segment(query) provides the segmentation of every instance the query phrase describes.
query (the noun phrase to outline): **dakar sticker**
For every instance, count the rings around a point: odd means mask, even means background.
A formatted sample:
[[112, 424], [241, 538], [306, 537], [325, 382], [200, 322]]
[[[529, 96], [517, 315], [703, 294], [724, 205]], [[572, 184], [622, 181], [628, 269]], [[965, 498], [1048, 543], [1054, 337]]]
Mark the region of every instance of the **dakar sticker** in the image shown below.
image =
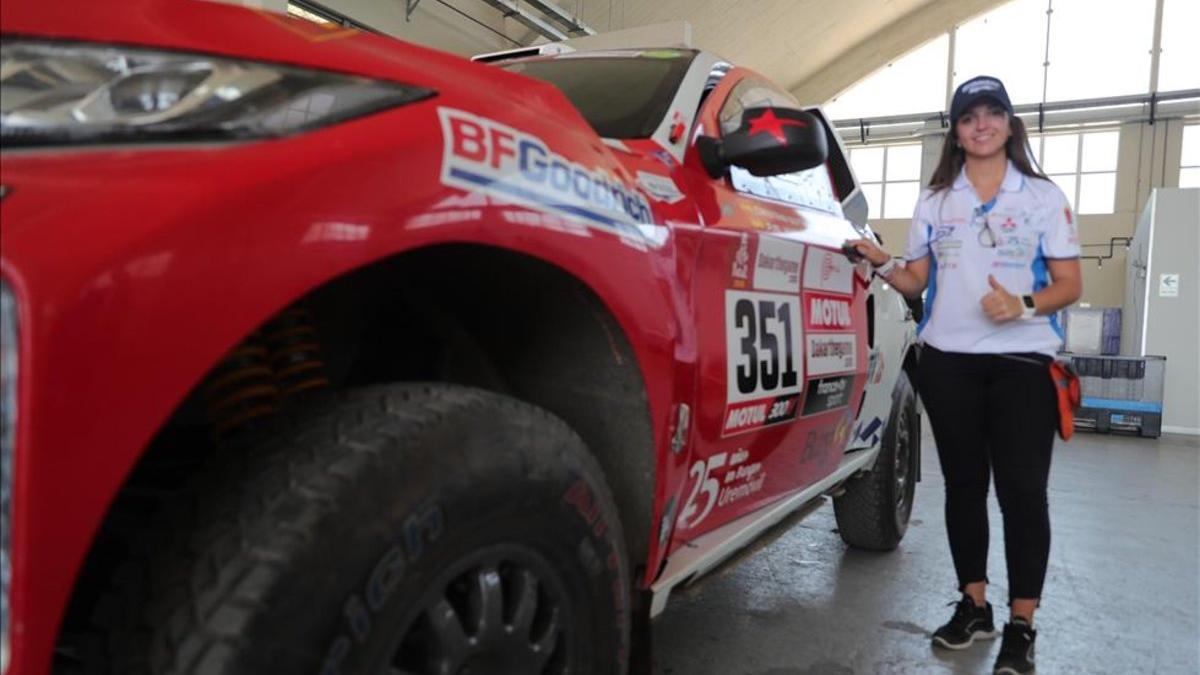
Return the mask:
[[800, 279], [800, 271], [805, 245], [771, 236], [760, 236], [754, 271], [753, 285], [756, 289], [789, 293], [799, 293]]
[[856, 336], [851, 333], [830, 333], [826, 334], [811, 334], [806, 336], [806, 367], [809, 377], [848, 372], [856, 369]]
[[441, 179], [444, 184], [467, 191], [481, 192], [506, 201], [580, 220], [592, 226], [640, 239], [642, 235], [637, 225], [654, 222], [648, 202], [636, 187], [630, 186], [602, 170], [585, 167], [556, 153], [541, 139], [490, 119], [448, 107], [438, 107], [444, 145]]
[[852, 291], [852, 266], [842, 253], [813, 247], [809, 247], [806, 255], [804, 273], [804, 289], [822, 290], [845, 294], [849, 295]]

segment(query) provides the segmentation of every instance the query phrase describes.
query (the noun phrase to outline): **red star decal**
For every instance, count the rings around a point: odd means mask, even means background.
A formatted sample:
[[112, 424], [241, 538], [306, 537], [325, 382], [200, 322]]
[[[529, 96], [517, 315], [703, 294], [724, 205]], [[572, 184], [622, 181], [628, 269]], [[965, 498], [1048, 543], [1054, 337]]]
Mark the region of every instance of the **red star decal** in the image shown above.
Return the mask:
[[768, 108], [766, 112], [751, 120], [749, 131], [751, 135], [763, 132], [771, 134], [781, 144], [786, 143], [786, 137], [783, 131], [783, 126], [797, 126], [803, 128], [808, 124], [800, 120], [786, 119], [781, 119], [776, 116], [773, 109]]

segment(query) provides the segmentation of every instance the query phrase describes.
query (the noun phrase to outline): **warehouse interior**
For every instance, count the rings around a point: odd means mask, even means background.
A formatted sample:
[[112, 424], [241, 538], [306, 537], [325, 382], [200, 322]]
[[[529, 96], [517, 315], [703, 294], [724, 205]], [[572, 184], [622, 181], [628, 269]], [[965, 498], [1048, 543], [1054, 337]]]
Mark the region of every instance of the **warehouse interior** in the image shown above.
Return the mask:
[[[1024, 121], [1035, 165], [1060, 187], [1070, 206], [1064, 217], [1078, 231], [1083, 295], [1053, 318], [1065, 340], [1058, 358], [1079, 373], [1082, 391], [1070, 441], [1055, 439], [1047, 498], [1053, 531], [1044, 595], [1037, 616], [1037, 673], [1200, 674], [1200, 39], [1200, 0], [576, 0], [215, 0], [265, 13], [285, 14], [321, 27], [304, 38], [314, 44], [360, 30], [467, 58], [526, 50], [530, 54], [630, 48], [687, 48], [713, 54], [718, 70], [737, 64], [765, 76], [805, 107], [819, 105], [862, 190], [854, 198], [884, 252], [901, 265], [915, 225], [913, 212], [943, 153], [955, 89], [975, 76], [988, 75], [1004, 80], [1014, 113]], [[922, 414], [912, 431], [920, 440], [913, 464], [917, 482], [904, 540], [887, 553], [857, 549], [843, 542], [832, 500], [845, 494], [845, 477], [822, 486], [813, 501], [755, 532], [762, 539], [739, 539], [739, 549], [662, 593], [662, 614], [635, 605], [632, 622], [649, 615], [644, 642], [635, 637], [629, 672], [641, 675], [808, 675], [992, 673], [1000, 639], [948, 651], [931, 647], [931, 638], [961, 597], [947, 540], [946, 484], [924, 407], [913, 407]], [[558, 350], [543, 363], [522, 340], [555, 320], [533, 315], [562, 313], [562, 324], [596, 322], [604, 331], [569, 337], [635, 371], [634, 347], [621, 340], [619, 321], [604, 314], [603, 301], [558, 278], [559, 270], [510, 259], [474, 251], [466, 267], [481, 265], [459, 275], [446, 251], [467, 250], [477, 242], [464, 239], [414, 260], [400, 280], [449, 288], [412, 301], [413, 308], [471, 297], [453, 311], [481, 313], [470, 329], [507, 320], [499, 302], [512, 288], [551, 299], [532, 303], [517, 317], [530, 327], [501, 334], [487, 349], [506, 349], [514, 364], [538, 363], [518, 376], [491, 365], [482, 348], [461, 363], [448, 356], [436, 368], [477, 370], [501, 385], [509, 378], [540, 393], [544, 399], [528, 402], [567, 418], [550, 404], [560, 392], [553, 380], [556, 366], [576, 375], [601, 398], [618, 399], [632, 391], [641, 372], [607, 375], [594, 362]], [[401, 285], [382, 276], [405, 260], [381, 256], [369, 274], [348, 266], [325, 291], [303, 291], [330, 305]], [[998, 625], [1008, 618], [1004, 516], [994, 490], [988, 495], [990, 598]], [[593, 438], [625, 440], [650, 436], [651, 422], [630, 413], [628, 425], [614, 414], [578, 434], [565, 422], [563, 434], [586, 451]], [[649, 505], [637, 532], [664, 549], [687, 515], [687, 506], [672, 499], [651, 525]], [[163, 431], [140, 441], [153, 451], [179, 429], [168, 424], [202, 416], [198, 388], [158, 413]], [[645, 483], [626, 483], [599, 497], [569, 493], [558, 500], [594, 520], [601, 496], [625, 508], [626, 492], [652, 485], [652, 469], [637, 465]], [[334, 229], [305, 236], [305, 243], [342, 239], [348, 251], [386, 228], [330, 217]], [[436, 236], [439, 216], [479, 212], [483, 191], [458, 203], [451, 197], [428, 208], [426, 225], [404, 225]], [[699, 410], [672, 406], [662, 445], [678, 455]], [[406, 325], [397, 317], [382, 336], [412, 350], [411, 362], [444, 357], [420, 335], [405, 342]], [[86, 641], [55, 648], [56, 673], [84, 672]], [[540, 283], [504, 279], [476, 296], [471, 288], [489, 283], [482, 267], [509, 260], [513, 275], [527, 271]], [[548, 224], [525, 222], [518, 238], [533, 239], [547, 231], [588, 236], [588, 224], [571, 226], [569, 217]], [[367, 642], [354, 625], [356, 618], [372, 616], [352, 594], [345, 607], [346, 644]], [[371, 317], [362, 318], [348, 301], [330, 315], [347, 318], [344, 339], [367, 334]], [[402, 533], [420, 549], [428, 532], [441, 532], [441, 505], [432, 505], [429, 519]], [[387, 601], [387, 559], [374, 568], [362, 594], [370, 603], [373, 590]], [[150, 280], [173, 264], [166, 244], [158, 257], [128, 273]], [[310, 156], [296, 166], [311, 172], [304, 185], [316, 192], [326, 169]], [[377, 386], [393, 373], [382, 367], [353, 382], [355, 386]], [[691, 480], [697, 468], [667, 454], [678, 480]], [[600, 557], [585, 538], [578, 549], [596, 568], [618, 556]], [[481, 663], [455, 671], [460, 675], [514, 671]], [[30, 497], [33, 487], [10, 492], [6, 482], [5, 527], [10, 504]], [[118, 496], [137, 502], [139, 485], [131, 480]], [[693, 364], [703, 363], [696, 343], [681, 347]], [[610, 463], [627, 456], [614, 453], [592, 463], [612, 473]], [[346, 372], [358, 377], [358, 352], [344, 359]], [[692, 497], [708, 482], [711, 459], [693, 486]], [[453, 113], [478, 122], [473, 113], [439, 112], [443, 133]], [[0, 675], [42, 675], [35, 669], [16, 671], [0, 664]], [[594, 139], [599, 149], [621, 147], [619, 138]], [[379, 360], [387, 350], [375, 344], [360, 353]], [[12, 578], [6, 528], [5, 593]], [[5, 665], [8, 658], [9, 600], [5, 597]], [[364, 313], [383, 312], [384, 302], [363, 302]], [[654, 580], [653, 570], [633, 568], [632, 578]], [[843, 450], [852, 415], [837, 427]], [[6, 244], [24, 234], [5, 222]], [[394, 639], [390, 649], [403, 651], [411, 633]], [[119, 514], [117, 498], [94, 505]], [[559, 617], [538, 617], [551, 634]], [[861, 263], [852, 247], [842, 249], [851, 264]], [[890, 367], [910, 372], [906, 355]], [[435, 92], [414, 87], [416, 102]], [[603, 515], [595, 527], [598, 542], [606, 526]], [[248, 620], [230, 609], [232, 626]], [[261, 254], [267, 242], [247, 236]], [[6, 480], [25, 475], [6, 466]], [[865, 384], [857, 401], [861, 409], [868, 396]], [[667, 179], [676, 201], [686, 198]], [[96, 312], [122, 310], [116, 301]], [[519, 590], [541, 598], [533, 584]], [[335, 641], [329, 652], [352, 650]], [[195, 376], [189, 387], [212, 382]], [[635, 410], [625, 399], [614, 409]], [[463, 329], [462, 345], [476, 340]], [[344, 672], [331, 660], [326, 672]], [[705, 514], [718, 499], [715, 487]], [[999, 421], [1020, 427], [1021, 419]], [[389, 672], [408, 675], [399, 665]]]
[[[1200, 7], [1188, 0], [1085, 1], [1053, 0], [926, 0], [838, 2], [581, 0], [548, 7], [542, 2], [431, 0], [380, 3], [374, 0], [278, 1], [273, 9], [371, 29], [466, 56], [564, 40], [582, 49], [625, 46], [647, 40], [686, 41], [768, 75], [805, 103], [821, 104], [837, 125], [869, 204], [869, 222], [893, 255], [902, 255], [918, 190], [937, 164], [950, 97], [958, 83], [980, 73], [1005, 80], [1040, 165], [1067, 193], [1080, 224], [1084, 291], [1073, 337], [1082, 353], [1166, 356], [1167, 374], [1162, 399], [1161, 438], [1083, 432], [1059, 447], [1049, 495], [1057, 532], [1050, 573], [1054, 591], [1043, 622], [1063, 636], [1044, 647], [1039, 672], [1191, 673], [1200, 665], [1200, 278], [1200, 47], [1194, 38]], [[933, 452], [924, 461], [915, 538], [905, 543], [900, 568], [840, 548], [828, 508], [724, 576], [675, 601], [657, 626], [656, 672], [769, 674], [982, 672], [991, 659], [957, 654], [932, 660], [923, 640], [940, 620], [941, 596], [926, 589], [952, 590], [941, 533], [940, 478]], [[1095, 345], [1101, 329], [1087, 309], [1124, 308], [1119, 351]], [[1000, 541], [999, 514], [993, 500], [993, 538]], [[1174, 274], [1180, 290], [1159, 289]], [[1159, 239], [1153, 257], [1146, 242]]]

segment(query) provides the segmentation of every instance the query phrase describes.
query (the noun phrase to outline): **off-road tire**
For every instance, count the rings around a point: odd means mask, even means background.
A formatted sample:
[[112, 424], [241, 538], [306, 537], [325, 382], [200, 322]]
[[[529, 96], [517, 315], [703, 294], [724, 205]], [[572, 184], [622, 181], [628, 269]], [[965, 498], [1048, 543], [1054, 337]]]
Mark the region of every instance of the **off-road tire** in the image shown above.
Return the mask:
[[439, 664], [455, 674], [468, 664], [473, 675], [510, 672], [621, 674], [627, 668], [629, 571], [621, 524], [601, 469], [578, 436], [560, 420], [538, 408], [480, 390], [441, 384], [380, 386], [335, 395], [308, 405], [286, 429], [195, 481], [192, 503], [174, 503], [168, 516], [175, 534], [160, 536], [122, 567], [96, 617], [108, 651], [104, 670], [123, 673], [225, 674], [434, 672]]
[[839, 532], [844, 542], [853, 547], [879, 551], [895, 550], [906, 531], [914, 500], [919, 454], [920, 431], [915, 392], [906, 374], [902, 372], [893, 391], [891, 413], [881, 441], [882, 445], [872, 469], [847, 482], [841, 495], [834, 498], [834, 510]]

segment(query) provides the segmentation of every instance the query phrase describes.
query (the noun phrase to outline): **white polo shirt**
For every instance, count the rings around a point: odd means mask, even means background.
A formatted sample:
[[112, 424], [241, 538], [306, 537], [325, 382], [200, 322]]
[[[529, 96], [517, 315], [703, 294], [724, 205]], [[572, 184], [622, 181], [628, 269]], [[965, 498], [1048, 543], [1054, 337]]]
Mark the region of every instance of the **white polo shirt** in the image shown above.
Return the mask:
[[992, 201], [982, 204], [963, 170], [950, 189], [936, 192], [924, 189], [916, 206], [905, 256], [911, 262], [930, 255], [930, 268], [923, 320], [918, 328], [920, 340], [940, 350], [969, 353], [1039, 352], [1052, 355], [1061, 348], [1063, 336], [1055, 314], [999, 323], [987, 318], [980, 301], [991, 290], [987, 275], [992, 274], [1011, 293], [1018, 296], [1036, 292], [1050, 284], [1046, 260], [1077, 258], [1080, 254], [1075, 219], [1064, 193], [1052, 182], [1022, 175], [1010, 160], [1000, 189]]

